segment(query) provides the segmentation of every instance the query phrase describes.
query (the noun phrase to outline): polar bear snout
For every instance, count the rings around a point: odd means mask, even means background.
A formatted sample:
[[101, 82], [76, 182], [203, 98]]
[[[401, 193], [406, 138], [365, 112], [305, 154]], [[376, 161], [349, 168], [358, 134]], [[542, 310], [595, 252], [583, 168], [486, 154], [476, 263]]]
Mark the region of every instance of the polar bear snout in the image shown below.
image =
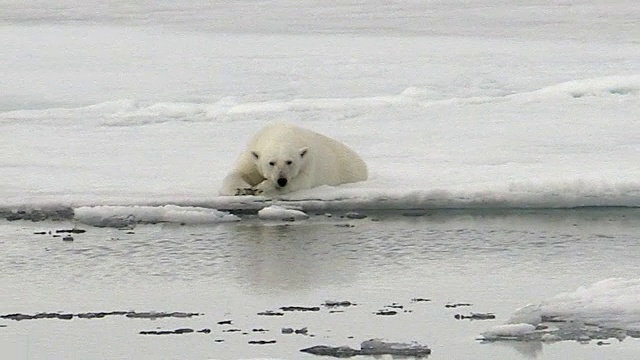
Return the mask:
[[288, 181], [287, 180], [286, 178], [282, 177], [281, 177], [277, 179], [277, 183], [280, 187], [284, 187], [286, 186]]

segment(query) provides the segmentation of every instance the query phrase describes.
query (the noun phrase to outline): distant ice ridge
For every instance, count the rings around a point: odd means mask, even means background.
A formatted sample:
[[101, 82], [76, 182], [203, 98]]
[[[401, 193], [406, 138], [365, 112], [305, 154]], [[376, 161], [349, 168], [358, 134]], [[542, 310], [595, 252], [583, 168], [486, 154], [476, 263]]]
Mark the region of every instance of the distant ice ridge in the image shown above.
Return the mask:
[[571, 81], [548, 87], [533, 92], [530, 94], [539, 95], [544, 95], [551, 96], [559, 94], [566, 94], [576, 98], [587, 96], [627, 95], [640, 97], [640, 74], [625, 76], [613, 76], [587, 79]]
[[640, 74], [633, 74], [626, 76], [612, 76], [583, 79], [566, 82], [531, 91], [501, 94], [493, 96], [469, 96], [444, 98], [432, 89], [410, 87], [397, 94], [388, 94], [366, 97], [280, 99], [265, 101], [248, 101], [231, 96], [221, 98], [212, 102], [167, 102], [145, 103], [126, 99], [109, 101], [92, 105], [73, 108], [57, 108], [26, 110], [15, 110], [0, 113], [0, 123], [10, 124], [14, 122], [35, 121], [42, 123], [62, 121], [75, 122], [79, 119], [95, 121], [103, 126], [133, 126], [173, 121], [186, 122], [203, 122], [219, 120], [223, 117], [241, 116], [248, 114], [262, 114], [319, 110], [329, 111], [378, 107], [423, 107], [452, 104], [472, 104], [511, 101], [516, 103], [531, 101], [545, 101], [551, 99], [617, 96], [630, 96], [640, 98]]
[[622, 340], [628, 336], [640, 339], [640, 278], [634, 279], [611, 278], [580, 288], [573, 292], [562, 293], [537, 305], [528, 305], [516, 311], [514, 315], [503, 325], [496, 326], [482, 333], [481, 339], [487, 341], [511, 340], [560, 341], [565, 340], [588, 341], [598, 339], [605, 340], [611, 338]]

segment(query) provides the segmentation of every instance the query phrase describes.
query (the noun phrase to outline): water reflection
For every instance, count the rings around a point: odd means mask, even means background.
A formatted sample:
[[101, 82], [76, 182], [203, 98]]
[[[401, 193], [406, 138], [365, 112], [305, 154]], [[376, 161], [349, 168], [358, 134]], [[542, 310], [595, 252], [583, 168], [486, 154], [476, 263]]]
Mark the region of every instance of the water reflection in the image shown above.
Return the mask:
[[287, 289], [312, 289], [324, 285], [334, 285], [347, 286], [358, 278], [361, 271], [360, 267], [349, 248], [355, 245], [342, 243], [343, 236], [349, 236], [348, 232], [336, 237], [335, 230], [331, 225], [321, 224], [253, 224], [244, 226], [234, 226], [231, 232], [234, 242], [243, 249], [242, 255], [233, 257], [233, 267], [252, 287], [264, 290]]
[[539, 341], [510, 341], [506, 342], [495, 342], [483, 344], [483, 345], [490, 346], [510, 348], [514, 350], [524, 358], [529, 359], [537, 359], [542, 355], [543, 351], [543, 343]]

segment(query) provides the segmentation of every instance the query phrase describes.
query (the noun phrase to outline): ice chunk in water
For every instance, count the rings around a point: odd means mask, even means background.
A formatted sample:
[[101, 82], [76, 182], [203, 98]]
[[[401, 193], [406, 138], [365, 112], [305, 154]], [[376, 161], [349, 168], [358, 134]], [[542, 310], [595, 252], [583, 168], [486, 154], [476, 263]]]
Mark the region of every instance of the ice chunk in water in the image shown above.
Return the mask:
[[266, 220], [292, 220], [307, 219], [309, 216], [305, 213], [301, 211], [292, 209], [288, 209], [278, 205], [272, 205], [262, 209], [258, 211], [259, 218]]
[[496, 326], [487, 331], [486, 331], [481, 334], [485, 340], [492, 340], [515, 339], [520, 339], [527, 335], [533, 334], [537, 328], [533, 325], [524, 323], [520, 323], [518, 324], [508, 324], [504, 325]]
[[431, 351], [426, 345], [422, 345], [416, 342], [407, 343], [389, 342], [379, 339], [370, 339], [361, 343], [361, 354], [378, 355], [387, 354], [396, 355], [417, 356], [429, 354]]

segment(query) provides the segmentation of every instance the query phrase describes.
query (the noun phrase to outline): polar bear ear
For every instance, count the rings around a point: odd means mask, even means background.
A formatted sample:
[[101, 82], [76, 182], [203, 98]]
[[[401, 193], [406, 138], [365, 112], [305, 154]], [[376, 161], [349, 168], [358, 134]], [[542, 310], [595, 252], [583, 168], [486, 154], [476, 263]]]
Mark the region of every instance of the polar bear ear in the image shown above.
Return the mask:
[[257, 160], [259, 159], [259, 155], [258, 152], [254, 151], [251, 151], [251, 153], [254, 159]]
[[308, 151], [308, 147], [304, 147], [299, 150], [300, 157], [303, 158], [306, 154]]

